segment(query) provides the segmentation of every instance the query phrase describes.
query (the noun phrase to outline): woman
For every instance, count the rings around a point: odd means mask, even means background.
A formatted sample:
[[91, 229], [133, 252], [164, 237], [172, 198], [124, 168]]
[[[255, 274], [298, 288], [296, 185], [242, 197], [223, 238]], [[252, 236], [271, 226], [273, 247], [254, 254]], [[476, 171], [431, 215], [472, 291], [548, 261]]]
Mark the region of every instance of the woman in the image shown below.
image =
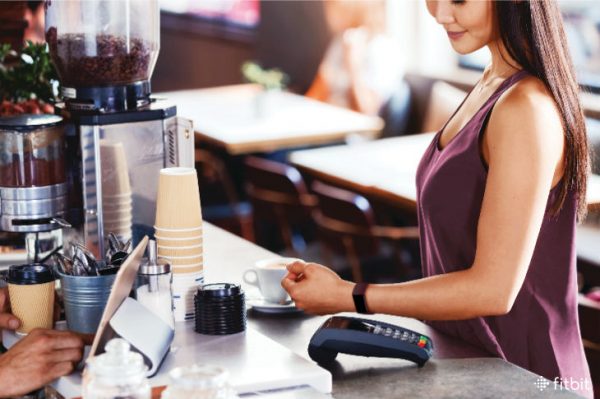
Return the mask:
[[329, 0], [324, 2], [325, 16], [333, 37], [313, 82], [306, 94], [309, 97], [370, 115], [377, 115], [381, 107], [399, 86], [402, 78], [402, 64], [399, 52], [395, 51], [397, 44], [385, 32], [385, 0], [358, 1], [354, 0]]
[[[427, 1], [428, 10], [446, 30], [452, 46], [458, 53], [467, 54], [487, 45], [493, 60], [476, 86], [426, 150], [417, 172], [417, 205], [424, 279], [391, 285], [369, 285], [363, 298], [369, 311], [429, 320], [432, 326], [476, 345], [496, 355], [556, 382], [575, 380], [587, 382], [580, 393], [592, 397], [591, 384], [578, 327], [574, 236], [576, 221], [584, 216], [588, 154], [583, 114], [578, 99], [578, 87], [570, 60], [559, 11], [555, 1], [447, 1]], [[360, 294], [366, 287], [341, 280], [335, 273], [320, 265], [297, 262], [290, 265], [288, 274], [282, 283], [300, 308], [319, 314], [354, 311], [353, 292]]]

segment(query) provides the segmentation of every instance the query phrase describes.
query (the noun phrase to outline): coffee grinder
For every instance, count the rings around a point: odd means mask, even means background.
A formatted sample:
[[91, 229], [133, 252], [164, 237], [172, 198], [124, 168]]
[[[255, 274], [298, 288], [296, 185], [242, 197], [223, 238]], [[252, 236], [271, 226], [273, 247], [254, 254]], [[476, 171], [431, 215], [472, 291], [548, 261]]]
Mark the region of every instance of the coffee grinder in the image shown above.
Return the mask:
[[191, 121], [176, 116], [176, 107], [165, 100], [151, 97], [150, 80], [159, 53], [160, 13], [157, 0], [135, 0], [119, 1], [91, 0], [67, 1], [53, 0], [46, 2], [46, 39], [60, 79], [63, 103], [57, 105], [57, 111], [67, 122], [65, 127], [66, 201], [65, 218], [74, 228], [64, 229], [65, 241], [80, 241], [99, 258], [104, 255], [108, 233], [112, 232], [124, 240], [132, 238], [134, 245], [145, 235], [153, 232], [158, 179], [160, 168], [176, 166], [194, 167], [194, 139]]
[[60, 228], [69, 226], [64, 220], [67, 191], [66, 177], [64, 161], [65, 157], [64, 127], [61, 117], [56, 115], [18, 115], [0, 118], [0, 231], [24, 234], [28, 256], [32, 261], [36, 261], [55, 248], [62, 245]]

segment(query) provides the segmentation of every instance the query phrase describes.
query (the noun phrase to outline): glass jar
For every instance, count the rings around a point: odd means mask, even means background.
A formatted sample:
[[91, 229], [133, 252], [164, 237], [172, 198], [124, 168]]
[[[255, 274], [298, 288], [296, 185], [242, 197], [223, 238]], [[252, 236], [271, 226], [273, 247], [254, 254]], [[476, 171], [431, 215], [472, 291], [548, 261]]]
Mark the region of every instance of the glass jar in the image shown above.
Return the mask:
[[169, 374], [171, 382], [162, 394], [161, 399], [234, 399], [238, 397], [234, 390], [228, 384], [229, 373], [224, 369], [220, 367], [209, 365], [193, 365], [188, 367], [182, 367], [172, 370]]
[[61, 117], [54, 115], [18, 115], [11, 117], [0, 118], [0, 186], [10, 188], [25, 188], [49, 186], [66, 182], [64, 155], [64, 128]]
[[117, 1], [95, 0], [53, 0], [46, 2], [46, 40], [49, 45], [50, 53], [63, 86], [71, 88], [126, 85], [134, 82], [150, 80], [158, 55], [160, 39], [160, 14], [157, 0], [139, 0]]
[[93, 358], [88, 361], [86, 370], [87, 374], [84, 379], [83, 394], [83, 399], [151, 399], [151, 388], [146, 376], [147, 368], [141, 355], [130, 350], [130, 345], [124, 339], [116, 338], [109, 341], [105, 348], [106, 352]]
[[147, 247], [148, 253], [148, 257], [143, 260], [138, 271], [138, 276], [136, 292], [136, 298], [138, 302], [157, 315], [172, 328], [174, 328], [173, 299], [172, 294], [172, 276], [170, 264], [162, 258], [157, 258], [157, 248], [155, 240], [150, 240]]

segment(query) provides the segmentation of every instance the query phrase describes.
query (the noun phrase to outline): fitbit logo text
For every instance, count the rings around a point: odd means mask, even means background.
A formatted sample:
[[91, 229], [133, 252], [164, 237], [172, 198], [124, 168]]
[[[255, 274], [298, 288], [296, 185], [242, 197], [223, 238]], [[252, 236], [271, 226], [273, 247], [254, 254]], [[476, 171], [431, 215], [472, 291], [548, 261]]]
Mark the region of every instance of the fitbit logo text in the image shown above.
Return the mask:
[[590, 380], [586, 378], [578, 378], [580, 379], [569, 377], [562, 378], [560, 377], [556, 377], [553, 381], [555, 391], [556, 390], [562, 390], [564, 389], [576, 391], [592, 391], [592, 385]]
[[540, 376], [536, 380], [534, 383], [535, 386], [539, 391], [543, 391], [551, 386], [555, 390], [587, 391], [592, 391], [592, 385], [590, 380], [586, 378], [578, 378], [566, 377], [562, 378], [556, 376], [552, 382]]

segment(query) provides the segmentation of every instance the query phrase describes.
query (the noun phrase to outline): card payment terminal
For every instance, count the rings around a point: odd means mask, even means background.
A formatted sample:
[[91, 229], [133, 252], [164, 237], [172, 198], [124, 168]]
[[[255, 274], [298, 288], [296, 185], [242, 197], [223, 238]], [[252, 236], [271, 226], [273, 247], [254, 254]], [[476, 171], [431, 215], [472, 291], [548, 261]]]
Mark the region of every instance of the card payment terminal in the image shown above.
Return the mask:
[[309, 357], [320, 364], [326, 364], [334, 361], [338, 353], [342, 353], [370, 357], [380, 357], [405, 359], [416, 363], [421, 367], [432, 357], [433, 345], [430, 338], [422, 334], [394, 325], [378, 321], [350, 317], [334, 316], [325, 321], [321, 327], [316, 331], [310, 341], [308, 349]]

